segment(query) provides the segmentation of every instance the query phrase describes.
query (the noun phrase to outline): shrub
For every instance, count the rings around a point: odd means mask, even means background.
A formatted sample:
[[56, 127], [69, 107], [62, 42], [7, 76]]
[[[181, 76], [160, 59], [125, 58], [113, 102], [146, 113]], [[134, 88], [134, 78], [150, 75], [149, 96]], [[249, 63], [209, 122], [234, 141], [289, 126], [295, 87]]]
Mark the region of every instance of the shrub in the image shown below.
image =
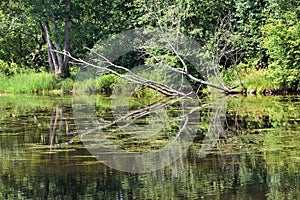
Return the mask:
[[274, 83], [273, 82], [267, 75], [268, 71], [264, 69], [256, 70], [257, 69], [253, 69], [251, 70], [245, 71], [241, 74], [242, 78], [242, 80], [246, 80], [244, 82], [244, 84], [248, 91], [247, 91], [248, 93], [253, 89], [257, 91], [257, 93], [262, 93], [266, 88], [266, 90], [280, 87]]
[[67, 79], [64, 79], [60, 81], [59, 80], [58, 87], [65, 92], [68, 92], [73, 90], [74, 80], [70, 78], [65, 78]]
[[2, 60], [0, 60], [0, 74], [2, 74], [6, 76], [13, 76], [21, 73], [25, 71], [23, 68], [14, 63], [10, 63], [10, 64]]
[[299, 21], [295, 12], [288, 12], [278, 19], [271, 17], [266, 25], [262, 29], [263, 35], [263, 39], [262, 43], [263, 47], [267, 49], [267, 54], [269, 57], [269, 64], [267, 76], [282, 87], [286, 89], [300, 89], [299, 79], [300, 63], [300, 25]]
[[96, 84], [96, 90], [102, 93], [107, 94], [111, 94], [114, 86], [118, 81], [119, 79], [118, 77], [112, 74], [107, 74], [100, 76]]

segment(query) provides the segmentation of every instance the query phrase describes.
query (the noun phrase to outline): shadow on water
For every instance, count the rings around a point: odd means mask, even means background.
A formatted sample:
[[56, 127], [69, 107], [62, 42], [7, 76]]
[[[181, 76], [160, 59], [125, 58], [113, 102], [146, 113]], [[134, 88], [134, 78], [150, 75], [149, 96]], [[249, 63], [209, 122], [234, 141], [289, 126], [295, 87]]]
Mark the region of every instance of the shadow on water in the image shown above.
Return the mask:
[[[132, 174], [111, 169], [93, 157], [85, 148], [79, 138], [75, 139], [77, 134], [72, 113], [72, 97], [12, 96], [1, 95], [0, 100], [0, 199], [7, 199], [223, 199], [297, 199], [300, 195], [300, 105], [300, 98], [295, 96], [285, 97], [233, 97], [227, 99], [226, 118], [222, 125], [222, 132], [216, 139], [213, 148], [209, 149], [205, 157], [199, 156], [199, 152], [203, 145], [203, 140], [207, 137], [207, 131], [210, 121], [207, 114], [208, 108], [202, 108], [197, 135], [193, 143], [183, 157], [163, 169], [148, 173], [140, 174]], [[98, 104], [98, 116], [105, 120], [111, 119], [112, 115], [109, 105], [110, 99], [99, 97]], [[131, 150], [138, 144], [138, 148], [149, 143], [129, 143], [128, 136], [119, 135], [116, 142]], [[65, 144], [73, 139], [73, 143]]]

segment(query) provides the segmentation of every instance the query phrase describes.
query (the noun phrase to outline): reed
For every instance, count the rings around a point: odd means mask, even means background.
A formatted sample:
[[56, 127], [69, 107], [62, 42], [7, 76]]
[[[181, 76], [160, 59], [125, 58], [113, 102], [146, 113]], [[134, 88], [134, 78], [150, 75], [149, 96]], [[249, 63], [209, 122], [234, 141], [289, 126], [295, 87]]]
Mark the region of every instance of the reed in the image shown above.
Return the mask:
[[47, 91], [52, 90], [56, 88], [58, 82], [54, 75], [49, 73], [27, 73], [25, 74], [20, 74], [7, 78], [9, 77], [1, 76], [0, 79], [0, 92], [15, 93], [41, 93]]

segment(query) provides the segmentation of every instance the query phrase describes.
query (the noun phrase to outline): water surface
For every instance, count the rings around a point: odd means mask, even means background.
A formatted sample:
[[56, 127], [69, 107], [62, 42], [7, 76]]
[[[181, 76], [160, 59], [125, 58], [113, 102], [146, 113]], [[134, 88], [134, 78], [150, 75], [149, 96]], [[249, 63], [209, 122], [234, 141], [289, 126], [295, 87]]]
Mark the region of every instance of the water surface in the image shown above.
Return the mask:
[[[282, 97], [227, 97], [226, 102], [226, 120], [223, 120], [218, 133], [212, 136], [207, 134], [211, 120], [207, 114], [214, 108], [210, 107], [205, 107], [200, 111], [201, 117], [199, 122], [198, 131], [193, 144], [183, 156], [170, 165], [160, 170], [141, 174], [134, 174], [118, 171], [108, 167], [96, 159], [85, 147], [77, 136], [77, 132], [73, 117], [71, 97], [56, 97], [21, 95], [0, 95], [0, 199], [258, 199], [298, 199], [300, 195], [300, 98], [296, 96]], [[97, 111], [99, 119], [109, 120], [113, 117], [109, 105], [110, 99], [98, 96]], [[139, 150], [147, 147], [148, 143], [134, 143], [123, 136], [115, 139], [118, 144], [122, 145], [129, 150]], [[211, 139], [212, 148], [206, 149], [204, 154], [202, 150], [205, 138]], [[161, 144], [169, 139], [160, 137]], [[157, 137], [152, 144], [157, 145]], [[144, 149], [152, 150], [152, 146]]]

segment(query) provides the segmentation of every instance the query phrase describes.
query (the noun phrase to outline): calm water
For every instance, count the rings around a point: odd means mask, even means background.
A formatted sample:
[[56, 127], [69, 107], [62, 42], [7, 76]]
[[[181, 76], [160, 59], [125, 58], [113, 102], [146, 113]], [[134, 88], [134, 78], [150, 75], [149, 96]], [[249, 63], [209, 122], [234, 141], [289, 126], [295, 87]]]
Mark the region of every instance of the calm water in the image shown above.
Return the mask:
[[[207, 133], [211, 120], [209, 113], [215, 107], [205, 107], [200, 110], [201, 116], [196, 136], [194, 142], [183, 156], [170, 165], [160, 170], [141, 174], [134, 174], [118, 171], [108, 167], [93, 157], [78, 138], [72, 112], [72, 97], [17, 96], [1, 95], [0, 103], [0, 199], [127, 199], [256, 199], [299, 199], [300, 195], [300, 98], [295, 96], [287, 97], [230, 97], [226, 98], [225, 116], [217, 130], [212, 136]], [[111, 100], [99, 97], [97, 105], [97, 111], [99, 119], [108, 121], [113, 117], [108, 104]], [[119, 144], [130, 150], [140, 150], [150, 143], [138, 143], [121, 137], [113, 139]], [[203, 151], [206, 138], [210, 138], [210, 146]], [[164, 138], [160, 140], [162, 145], [168, 139]], [[74, 142], [66, 144], [69, 140]]]

